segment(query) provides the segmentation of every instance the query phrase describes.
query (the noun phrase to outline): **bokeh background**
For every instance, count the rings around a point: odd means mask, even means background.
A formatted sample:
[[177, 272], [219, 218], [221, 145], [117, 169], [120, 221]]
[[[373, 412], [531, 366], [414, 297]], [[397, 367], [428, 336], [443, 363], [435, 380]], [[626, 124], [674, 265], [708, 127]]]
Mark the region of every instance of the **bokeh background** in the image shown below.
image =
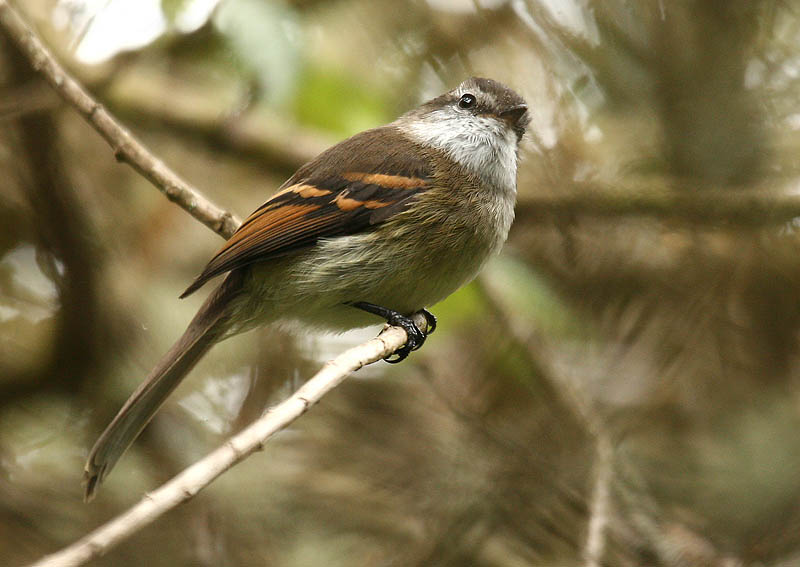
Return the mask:
[[[424, 348], [396, 367], [381, 363], [363, 369], [255, 455], [195, 498], [115, 549], [95, 565], [458, 566], [800, 566], [800, 205], [800, 3], [793, 0], [102, 0], [19, 0], [15, 5], [64, 64], [153, 151], [216, 202], [242, 217], [262, 203], [295, 168], [338, 139], [385, 122], [474, 74], [510, 84], [528, 100], [533, 120], [521, 156], [517, 219], [503, 253], [475, 282], [434, 308], [441, 326]], [[111, 149], [32, 70], [6, 37], [0, 35], [0, 564], [21, 565], [72, 541], [123, 510], [286, 396], [330, 356], [375, 334], [378, 327], [334, 337], [267, 328], [220, 344], [199, 365], [108, 478], [95, 502], [82, 503], [81, 471], [88, 449], [134, 387], [183, 329], [204, 295], [176, 299], [222, 242], [127, 167], [115, 162]]]

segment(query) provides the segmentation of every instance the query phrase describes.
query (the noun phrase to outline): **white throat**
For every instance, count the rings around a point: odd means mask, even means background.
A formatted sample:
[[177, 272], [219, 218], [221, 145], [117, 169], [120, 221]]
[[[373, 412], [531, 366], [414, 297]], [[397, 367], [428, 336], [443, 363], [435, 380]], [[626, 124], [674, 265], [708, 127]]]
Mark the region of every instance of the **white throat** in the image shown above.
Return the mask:
[[445, 151], [452, 159], [480, 176], [491, 185], [502, 191], [516, 193], [517, 153], [517, 138], [515, 132], [496, 119], [483, 116], [464, 117], [447, 110], [438, 110], [428, 114], [423, 118], [416, 118], [410, 121], [398, 121], [397, 126], [419, 143]]

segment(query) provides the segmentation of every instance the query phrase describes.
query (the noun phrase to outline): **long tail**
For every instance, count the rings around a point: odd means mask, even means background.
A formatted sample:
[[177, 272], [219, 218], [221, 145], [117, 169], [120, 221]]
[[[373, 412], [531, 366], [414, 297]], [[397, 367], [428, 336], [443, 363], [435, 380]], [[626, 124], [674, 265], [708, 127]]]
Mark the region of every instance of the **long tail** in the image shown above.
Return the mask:
[[230, 302], [239, 292], [241, 285], [239, 274], [234, 272], [212, 293], [200, 309], [182, 336], [163, 357], [143, 382], [129, 398], [92, 448], [85, 466], [85, 501], [93, 499], [98, 486], [171, 393], [205, 353], [217, 342], [223, 338], [229, 326]]

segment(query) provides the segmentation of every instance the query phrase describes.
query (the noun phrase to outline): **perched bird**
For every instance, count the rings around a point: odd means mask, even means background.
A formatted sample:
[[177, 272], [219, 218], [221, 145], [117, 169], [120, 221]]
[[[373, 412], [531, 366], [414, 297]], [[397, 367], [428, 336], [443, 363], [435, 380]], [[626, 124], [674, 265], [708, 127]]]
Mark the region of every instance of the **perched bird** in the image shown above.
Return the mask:
[[202, 305], [184, 333], [122, 407], [91, 450], [85, 469], [87, 500], [180, 381], [215, 343], [247, 330], [277, 321], [295, 320], [315, 328], [339, 331], [375, 324], [380, 317], [407, 330], [408, 341], [389, 362], [400, 361], [424, 342], [426, 336], [409, 317], [422, 310], [428, 322], [427, 334], [435, 327], [435, 319], [425, 308], [441, 300], [475, 277], [488, 258], [502, 248], [514, 216], [519, 142], [529, 121], [525, 101], [511, 89], [491, 79], [469, 78], [453, 90], [427, 102], [385, 126], [363, 132], [337, 144], [300, 168], [269, 200], [249, 216], [181, 296], [191, 294], [217, 275], [228, 274]]

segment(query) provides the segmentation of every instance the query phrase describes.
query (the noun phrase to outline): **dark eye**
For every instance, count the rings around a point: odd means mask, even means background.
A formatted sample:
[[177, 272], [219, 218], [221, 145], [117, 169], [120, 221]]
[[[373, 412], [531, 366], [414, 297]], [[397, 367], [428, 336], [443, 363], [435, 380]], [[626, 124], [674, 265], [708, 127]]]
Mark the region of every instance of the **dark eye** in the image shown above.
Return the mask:
[[474, 107], [477, 101], [476, 97], [472, 94], [466, 93], [459, 99], [458, 106], [463, 109], [466, 109]]

